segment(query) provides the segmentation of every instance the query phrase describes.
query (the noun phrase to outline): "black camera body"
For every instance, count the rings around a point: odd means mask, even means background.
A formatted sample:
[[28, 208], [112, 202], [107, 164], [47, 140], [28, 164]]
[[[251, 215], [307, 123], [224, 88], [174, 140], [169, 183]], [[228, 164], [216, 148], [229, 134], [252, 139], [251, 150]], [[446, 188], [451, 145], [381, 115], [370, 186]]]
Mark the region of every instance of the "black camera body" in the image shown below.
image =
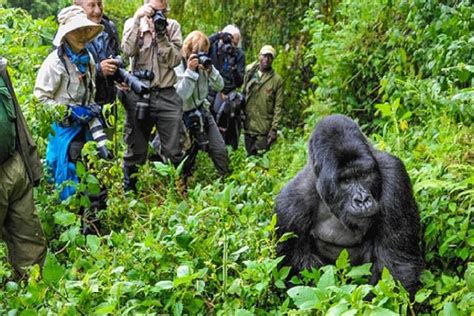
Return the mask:
[[222, 36], [222, 40], [223, 44], [221, 48], [224, 53], [230, 55], [234, 55], [235, 51], [235, 48], [232, 42], [233, 40], [233, 38], [231, 34], [229, 33], [223, 33]]
[[203, 65], [206, 69], [210, 69], [212, 66], [212, 62], [211, 58], [209, 58], [207, 53], [203, 52], [198, 52], [197, 55], [197, 59], [198, 57], [199, 64]]
[[118, 61], [118, 69], [112, 77], [113, 80], [120, 83], [125, 83], [138, 95], [142, 96], [146, 94], [150, 91], [149, 85], [147, 85], [141, 81], [141, 77], [135, 74], [131, 75], [127, 70], [126, 72], [124, 64], [120, 56], [113, 58]]
[[160, 34], [161, 34], [165, 33], [168, 23], [166, 18], [164, 14], [161, 10], [156, 10], [152, 18], [153, 24], [154, 22], [155, 31]]
[[207, 134], [208, 124], [208, 118], [198, 109], [193, 110], [193, 111], [186, 115], [187, 116], [185, 121], [188, 129], [198, 145], [201, 150], [207, 150], [209, 143], [209, 139]]
[[[140, 97], [136, 104], [136, 111], [137, 119], [140, 120], [144, 120], [147, 116], [149, 111], [150, 101], [150, 94], [151, 90], [149, 88], [146, 94], [140, 95]], [[152, 71], [146, 70], [136, 70], [133, 74], [138, 79], [147, 81], [149, 84], [153, 81], [154, 77], [154, 73]]]

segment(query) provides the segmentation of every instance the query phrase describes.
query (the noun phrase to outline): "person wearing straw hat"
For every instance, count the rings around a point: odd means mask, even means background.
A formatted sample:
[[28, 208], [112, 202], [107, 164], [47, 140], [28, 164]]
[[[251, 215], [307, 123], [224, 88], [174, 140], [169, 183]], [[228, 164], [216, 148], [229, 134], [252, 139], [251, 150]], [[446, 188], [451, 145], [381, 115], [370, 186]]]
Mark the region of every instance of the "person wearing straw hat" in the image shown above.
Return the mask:
[[244, 127], [245, 137], [245, 145], [248, 155], [255, 155], [267, 151], [276, 140], [278, 127], [280, 122], [283, 99], [283, 80], [274, 70], [271, 66], [276, 55], [276, 51], [271, 45], [266, 45], [261, 48], [259, 55], [259, 60], [247, 66], [243, 88], [245, 95], [245, 103], [244, 107], [245, 117]]
[[[57, 47], [46, 59], [41, 66], [38, 73], [34, 90], [34, 95], [45, 105], [53, 108], [62, 105], [68, 107], [68, 115], [62, 121], [53, 123], [53, 135], [50, 135], [47, 150], [46, 162], [54, 180], [58, 186], [67, 180], [78, 182], [75, 163], [80, 159], [83, 146], [89, 139], [97, 142], [99, 156], [103, 158], [111, 158], [105, 144], [106, 137], [104, 133], [100, 107], [94, 103], [95, 62], [86, 48], [86, 44], [92, 40], [103, 31], [103, 26], [90, 21], [81, 7], [73, 5], [63, 9], [58, 15], [59, 29], [53, 41], [54, 46]], [[75, 186], [65, 186], [59, 196], [63, 200], [75, 193]]]
[[131, 90], [124, 94], [122, 101], [126, 114], [125, 133], [124, 137], [127, 147], [124, 157], [124, 186], [126, 190], [136, 190], [136, 176], [139, 166], [144, 164], [147, 159], [149, 143], [153, 128], [157, 128], [157, 136], [152, 143], [156, 149], [160, 148], [161, 154], [165, 160], [169, 160], [176, 166], [184, 159], [183, 145], [182, 102], [174, 86], [178, 79], [173, 68], [179, 65], [181, 58], [182, 37], [180, 24], [175, 20], [166, 17], [169, 10], [169, 0], [145, 0], [145, 4], [136, 10], [134, 16], [125, 22], [121, 47], [124, 54], [132, 60], [131, 65], [133, 74], [151, 72], [154, 76], [145, 81], [150, 84], [151, 92], [146, 98], [139, 96]]
[[46, 241], [35, 205], [33, 195], [33, 187], [38, 184], [43, 174], [41, 161], [15, 94], [7, 69], [7, 61], [0, 56], [0, 238], [6, 242], [8, 253], [8, 258], [15, 272], [15, 279], [22, 279], [27, 277], [25, 268], [38, 263], [42, 268], [47, 252]]

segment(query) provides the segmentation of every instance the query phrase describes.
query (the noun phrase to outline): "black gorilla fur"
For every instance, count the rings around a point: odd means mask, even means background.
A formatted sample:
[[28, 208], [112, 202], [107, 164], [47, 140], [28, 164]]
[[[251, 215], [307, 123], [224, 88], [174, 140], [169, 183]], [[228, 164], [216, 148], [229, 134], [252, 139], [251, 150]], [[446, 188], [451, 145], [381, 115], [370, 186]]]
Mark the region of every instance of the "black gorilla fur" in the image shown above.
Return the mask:
[[402, 162], [396, 157], [373, 148], [373, 147], [354, 121], [344, 115], [332, 115], [323, 119], [316, 127], [309, 142], [309, 157], [306, 165], [281, 191], [276, 202], [276, 210], [278, 218], [278, 236], [288, 232], [293, 232], [298, 236], [278, 245], [277, 253], [285, 256], [282, 266], [292, 266], [292, 275], [306, 269], [334, 263], [343, 248], [348, 250], [352, 264], [357, 265], [372, 262], [372, 285], [379, 280], [383, 266], [387, 267], [393, 276], [400, 281], [413, 297], [419, 285], [419, 277], [424, 267], [422, 255], [420, 220], [409, 177]]

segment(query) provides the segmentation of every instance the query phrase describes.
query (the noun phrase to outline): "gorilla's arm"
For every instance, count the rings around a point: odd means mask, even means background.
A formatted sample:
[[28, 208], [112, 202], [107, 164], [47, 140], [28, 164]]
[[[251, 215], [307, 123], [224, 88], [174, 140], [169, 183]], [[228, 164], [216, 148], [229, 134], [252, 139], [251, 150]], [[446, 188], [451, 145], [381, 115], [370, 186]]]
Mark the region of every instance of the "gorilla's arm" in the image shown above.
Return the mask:
[[278, 225], [277, 234], [279, 237], [288, 232], [294, 232], [297, 236], [291, 238], [284, 242], [278, 244], [277, 249], [278, 256], [285, 255], [281, 265], [294, 267], [290, 274], [295, 274], [303, 270], [322, 265], [322, 261], [314, 252], [314, 241], [310, 233], [313, 223], [313, 216], [314, 210], [318, 208], [320, 201], [315, 185], [316, 181], [314, 173], [308, 165], [295, 176], [281, 191], [276, 202], [276, 210], [278, 218], [277, 227]]
[[376, 224], [377, 230], [374, 240], [374, 255], [375, 259], [372, 280], [374, 282], [379, 279], [384, 266], [388, 268], [394, 277], [400, 281], [413, 297], [419, 285], [419, 277], [424, 267], [422, 252], [419, 219], [416, 203], [413, 196], [410, 180], [402, 162], [398, 158], [382, 152], [376, 152], [375, 156], [379, 166], [383, 181], [382, 188], [380, 222]]

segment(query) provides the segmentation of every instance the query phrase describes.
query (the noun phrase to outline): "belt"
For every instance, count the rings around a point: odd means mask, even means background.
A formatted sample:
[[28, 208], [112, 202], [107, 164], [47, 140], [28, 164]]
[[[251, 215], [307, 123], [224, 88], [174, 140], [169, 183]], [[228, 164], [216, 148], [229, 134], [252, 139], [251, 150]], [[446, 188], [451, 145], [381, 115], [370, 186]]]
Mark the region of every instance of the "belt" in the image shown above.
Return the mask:
[[174, 85], [169, 87], [151, 87], [150, 90], [154, 92], [164, 91], [173, 89], [174, 91], [175, 89]]

